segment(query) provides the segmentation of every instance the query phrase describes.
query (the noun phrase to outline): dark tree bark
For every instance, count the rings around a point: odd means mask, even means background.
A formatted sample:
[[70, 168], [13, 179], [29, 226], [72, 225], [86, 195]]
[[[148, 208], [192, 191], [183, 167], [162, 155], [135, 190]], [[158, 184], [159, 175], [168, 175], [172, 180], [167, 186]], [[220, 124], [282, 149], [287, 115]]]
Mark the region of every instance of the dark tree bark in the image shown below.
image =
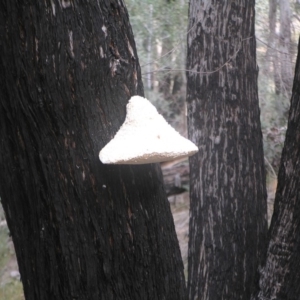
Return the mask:
[[280, 167], [278, 177], [278, 182], [274, 206], [274, 211], [269, 231], [269, 241], [267, 253], [263, 266], [260, 270], [259, 291], [252, 299], [269, 299], [294, 300], [299, 299], [300, 291], [300, 203], [300, 107], [300, 42], [298, 48], [298, 55], [293, 86], [289, 116], [285, 142], [282, 154]]
[[256, 271], [261, 258], [267, 231], [267, 209], [264, 162], [257, 90], [256, 45], [254, 27], [254, 1], [195, 1], [190, 2], [189, 14], [187, 72], [188, 81], [187, 92], [189, 138], [199, 146], [199, 153], [190, 159], [190, 191], [191, 199], [188, 271], [188, 291], [189, 299], [250, 299], [251, 287], [258, 275]]
[[163, 187], [161, 171], [157, 164], [134, 166], [111, 166], [101, 164], [98, 158], [99, 151], [114, 135], [125, 118], [125, 107], [129, 98], [136, 94], [143, 95], [141, 76], [134, 40], [124, 2], [115, 0], [105, 1], [78, 1], [58, 0], [34, 1], [0, 0], [0, 7], [0, 138], [0, 193], [8, 224], [14, 242], [26, 299], [71, 299], [104, 299], [137, 299], [183, 299], [185, 294], [183, 268], [178, 243], [168, 202]]

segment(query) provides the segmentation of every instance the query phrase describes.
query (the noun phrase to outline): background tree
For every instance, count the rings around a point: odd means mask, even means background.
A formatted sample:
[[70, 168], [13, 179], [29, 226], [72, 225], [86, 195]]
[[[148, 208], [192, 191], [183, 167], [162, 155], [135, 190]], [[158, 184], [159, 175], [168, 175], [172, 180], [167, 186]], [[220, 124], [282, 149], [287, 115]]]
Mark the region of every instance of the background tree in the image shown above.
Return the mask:
[[266, 74], [271, 71], [269, 70], [273, 67], [274, 80], [275, 86], [276, 94], [280, 94], [280, 75], [279, 68], [278, 63], [279, 65], [278, 51], [276, 50], [277, 46], [277, 41], [278, 39], [276, 34], [277, 20], [277, 11], [278, 1], [276, 0], [269, 0], [269, 16], [268, 14], [269, 22], [269, 30], [268, 34], [269, 34], [267, 42], [268, 47], [266, 51], [265, 59], [266, 59], [268, 63], [263, 65], [264, 76]]
[[138, 166], [106, 166], [99, 163], [98, 152], [115, 134], [125, 117], [125, 106], [129, 98], [134, 94], [144, 95], [138, 59], [126, 8], [123, 1], [27, 1], [23, 3], [13, 1], [0, 1], [0, 70], [0, 117], [0, 193], [8, 225], [14, 242], [26, 299], [106, 299], [183, 299], [185, 291], [182, 263], [169, 205], [163, 189], [161, 171], [156, 164]]
[[[285, 135], [292, 87], [293, 75], [293, 67], [296, 61], [297, 49], [297, 40], [300, 33], [300, 24], [297, 11], [297, 6], [295, 1], [285, 0], [280, 1], [274, 0], [265, 1], [259, 0], [256, 3], [256, 34], [258, 42], [257, 47], [257, 60], [260, 68], [258, 84], [261, 113], [261, 118], [264, 140], [265, 160], [268, 173], [268, 183], [272, 183], [276, 185], [276, 179]], [[271, 203], [275, 199], [270, 199], [270, 208], [272, 207]], [[273, 210], [270, 210], [270, 216]], [[269, 30], [265, 30], [268, 26]], [[272, 194], [271, 198], [275, 198]]]
[[299, 200], [300, 172], [300, 105], [300, 44], [299, 42], [295, 74], [291, 102], [288, 124], [278, 177], [278, 183], [274, 207], [274, 212], [269, 230], [268, 249], [266, 257], [260, 270], [259, 291], [252, 299], [290, 299], [299, 299], [300, 292], [300, 288], [299, 284], [300, 276], [299, 268], [300, 264], [300, 242], [299, 238], [300, 226], [300, 204]]
[[188, 274], [188, 299], [249, 299], [266, 238], [267, 222], [265, 176], [261, 129], [260, 124], [257, 88], [256, 44], [254, 26], [254, 1], [224, 1], [220, 2], [210, 1], [190, 1], [189, 13], [187, 64], [187, 97], [189, 138], [199, 146], [199, 153], [190, 158], [190, 216]]
[[185, 135], [186, 131], [185, 96], [186, 92], [185, 60], [186, 62], [186, 35], [188, 2], [184, 0], [177, 0], [173, 1], [163, 0], [142, 0], [138, 2], [134, 0], [125, 0], [130, 12], [130, 17], [134, 32], [142, 68], [142, 74], [145, 85], [145, 94], [148, 99], [155, 104], [159, 111], [180, 132]]
[[279, 40], [280, 60], [279, 58], [281, 68], [280, 72], [281, 76], [281, 83], [280, 87], [281, 93], [283, 93], [288, 100], [291, 96], [293, 75], [292, 74], [292, 64], [290, 52], [291, 52], [291, 15], [290, 0], [279, 0], [280, 16], [280, 29]]

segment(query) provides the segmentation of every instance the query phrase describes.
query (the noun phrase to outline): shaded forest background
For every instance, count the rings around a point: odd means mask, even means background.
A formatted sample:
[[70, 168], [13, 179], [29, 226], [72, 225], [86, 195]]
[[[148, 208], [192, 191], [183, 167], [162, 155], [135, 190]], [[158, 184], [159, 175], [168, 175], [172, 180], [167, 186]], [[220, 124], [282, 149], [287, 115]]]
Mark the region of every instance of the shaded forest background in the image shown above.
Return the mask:
[[[256, 0], [256, 21], [257, 61], [259, 68], [258, 88], [261, 112], [261, 116], [269, 197], [269, 214], [272, 214], [272, 202], [276, 185], [276, 178], [286, 129], [286, 125], [297, 51], [297, 43], [300, 32], [300, 0], [283, 1], [271, 0]], [[186, 110], [185, 106], [186, 88], [186, 42], [188, 14], [188, 0], [125, 0], [128, 9], [140, 60], [146, 97], [153, 103], [173, 127], [186, 136]], [[0, 206], [0, 299], [24, 299], [12, 243], [7, 228], [3, 211]], [[180, 196], [171, 196], [170, 200], [184, 261], [186, 262], [186, 258], [188, 223], [188, 212], [189, 206], [188, 191]], [[174, 180], [174, 185], [179, 182], [186, 188], [185, 180], [187, 180], [186, 169], [188, 165], [187, 160], [172, 165], [168, 164], [163, 166], [165, 176]], [[177, 167], [176, 171], [171, 171]]]
[[[181, 0], [175, 1], [162, 0], [158, 1], [144, 1], [126, 0], [127, 5], [140, 59], [146, 96], [151, 100], [168, 121], [179, 131], [184, 134], [186, 130], [185, 106], [186, 84], [186, 53], [187, 19], [188, 1]], [[279, 162], [284, 139], [296, 58], [297, 52], [297, 46], [300, 30], [300, 1], [256, 0], [256, 29], [257, 51], [257, 63], [259, 67], [259, 73], [258, 86], [266, 163], [269, 175], [274, 176], [278, 170]]]

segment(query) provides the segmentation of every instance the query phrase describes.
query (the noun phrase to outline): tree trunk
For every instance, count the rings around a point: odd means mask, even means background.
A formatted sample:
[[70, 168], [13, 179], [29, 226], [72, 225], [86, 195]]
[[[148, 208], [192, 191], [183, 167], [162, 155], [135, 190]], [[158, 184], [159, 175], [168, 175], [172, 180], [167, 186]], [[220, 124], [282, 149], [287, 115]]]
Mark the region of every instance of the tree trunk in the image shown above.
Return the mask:
[[[274, 77], [275, 90], [276, 96], [275, 102], [277, 117], [278, 121], [284, 125], [286, 123], [288, 108], [288, 98], [290, 100], [292, 84], [292, 62], [290, 53], [291, 47], [291, 12], [289, 0], [269, 0], [269, 29], [268, 48], [265, 56], [268, 63], [267, 68], [262, 71], [268, 77], [268, 72], [272, 72]], [[278, 22], [277, 15], [277, 9], [279, 13], [280, 34], [276, 34], [276, 27]]]
[[190, 159], [190, 192], [191, 198], [188, 271], [188, 291], [189, 299], [250, 299], [251, 288], [257, 276], [256, 271], [260, 261], [267, 230], [267, 210], [264, 163], [257, 90], [256, 45], [254, 27], [254, 1], [198, 1], [194, 0], [190, 2], [189, 15], [187, 70], [188, 83], [187, 88], [188, 118], [189, 138], [199, 146], [199, 153]]
[[298, 48], [298, 55], [295, 73], [288, 124], [278, 177], [278, 182], [273, 215], [269, 231], [269, 241], [267, 254], [263, 266], [260, 270], [259, 293], [251, 299], [282, 299], [294, 300], [299, 299], [300, 291], [300, 271], [299, 267], [300, 263], [300, 241], [299, 237], [300, 229], [300, 201], [299, 203], [300, 187], [300, 105], [300, 42]]
[[185, 287], [182, 262], [169, 204], [165, 195], [160, 167], [156, 164], [133, 166], [114, 166], [101, 164], [98, 158], [99, 150], [113, 137], [125, 118], [125, 107], [130, 97], [136, 94], [143, 95], [140, 68], [126, 8], [123, 1], [72, 1], [64, 0], [32, 1], [0, 0], [0, 70], [0, 138], [0, 193], [8, 224], [14, 242], [26, 299], [65, 299], [98, 299], [137, 299], [184, 299]]
[[270, 70], [272, 70], [274, 78], [275, 90], [276, 95], [279, 95], [281, 92], [281, 83], [280, 68], [277, 48], [278, 42], [278, 38], [276, 34], [277, 16], [277, 14], [278, 0], [269, 0], [269, 29], [268, 46], [265, 57], [268, 64], [268, 68], [264, 72], [266, 76], [272, 71]]
[[279, 46], [280, 54], [281, 76], [281, 91], [283, 95], [284, 95], [286, 99], [290, 99], [291, 95], [293, 77], [292, 70], [292, 62], [290, 54], [291, 42], [291, 17], [290, 0], [279, 0], [280, 14], [280, 27]]

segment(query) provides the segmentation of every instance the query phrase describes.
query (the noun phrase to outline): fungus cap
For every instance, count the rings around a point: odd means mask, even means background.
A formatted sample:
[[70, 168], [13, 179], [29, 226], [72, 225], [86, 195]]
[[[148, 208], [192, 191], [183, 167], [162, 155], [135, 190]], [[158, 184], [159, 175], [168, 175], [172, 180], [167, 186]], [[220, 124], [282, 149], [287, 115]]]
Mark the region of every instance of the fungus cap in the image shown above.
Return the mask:
[[164, 118], [159, 114], [154, 106], [145, 98], [138, 96], [133, 96], [129, 101], [126, 108], [127, 112], [125, 121], [113, 139], [100, 151], [99, 156], [102, 163], [107, 164], [143, 164], [167, 161], [182, 157], [189, 156], [195, 154], [198, 150], [197, 146], [193, 143], [179, 134], [174, 128], [170, 126]]

